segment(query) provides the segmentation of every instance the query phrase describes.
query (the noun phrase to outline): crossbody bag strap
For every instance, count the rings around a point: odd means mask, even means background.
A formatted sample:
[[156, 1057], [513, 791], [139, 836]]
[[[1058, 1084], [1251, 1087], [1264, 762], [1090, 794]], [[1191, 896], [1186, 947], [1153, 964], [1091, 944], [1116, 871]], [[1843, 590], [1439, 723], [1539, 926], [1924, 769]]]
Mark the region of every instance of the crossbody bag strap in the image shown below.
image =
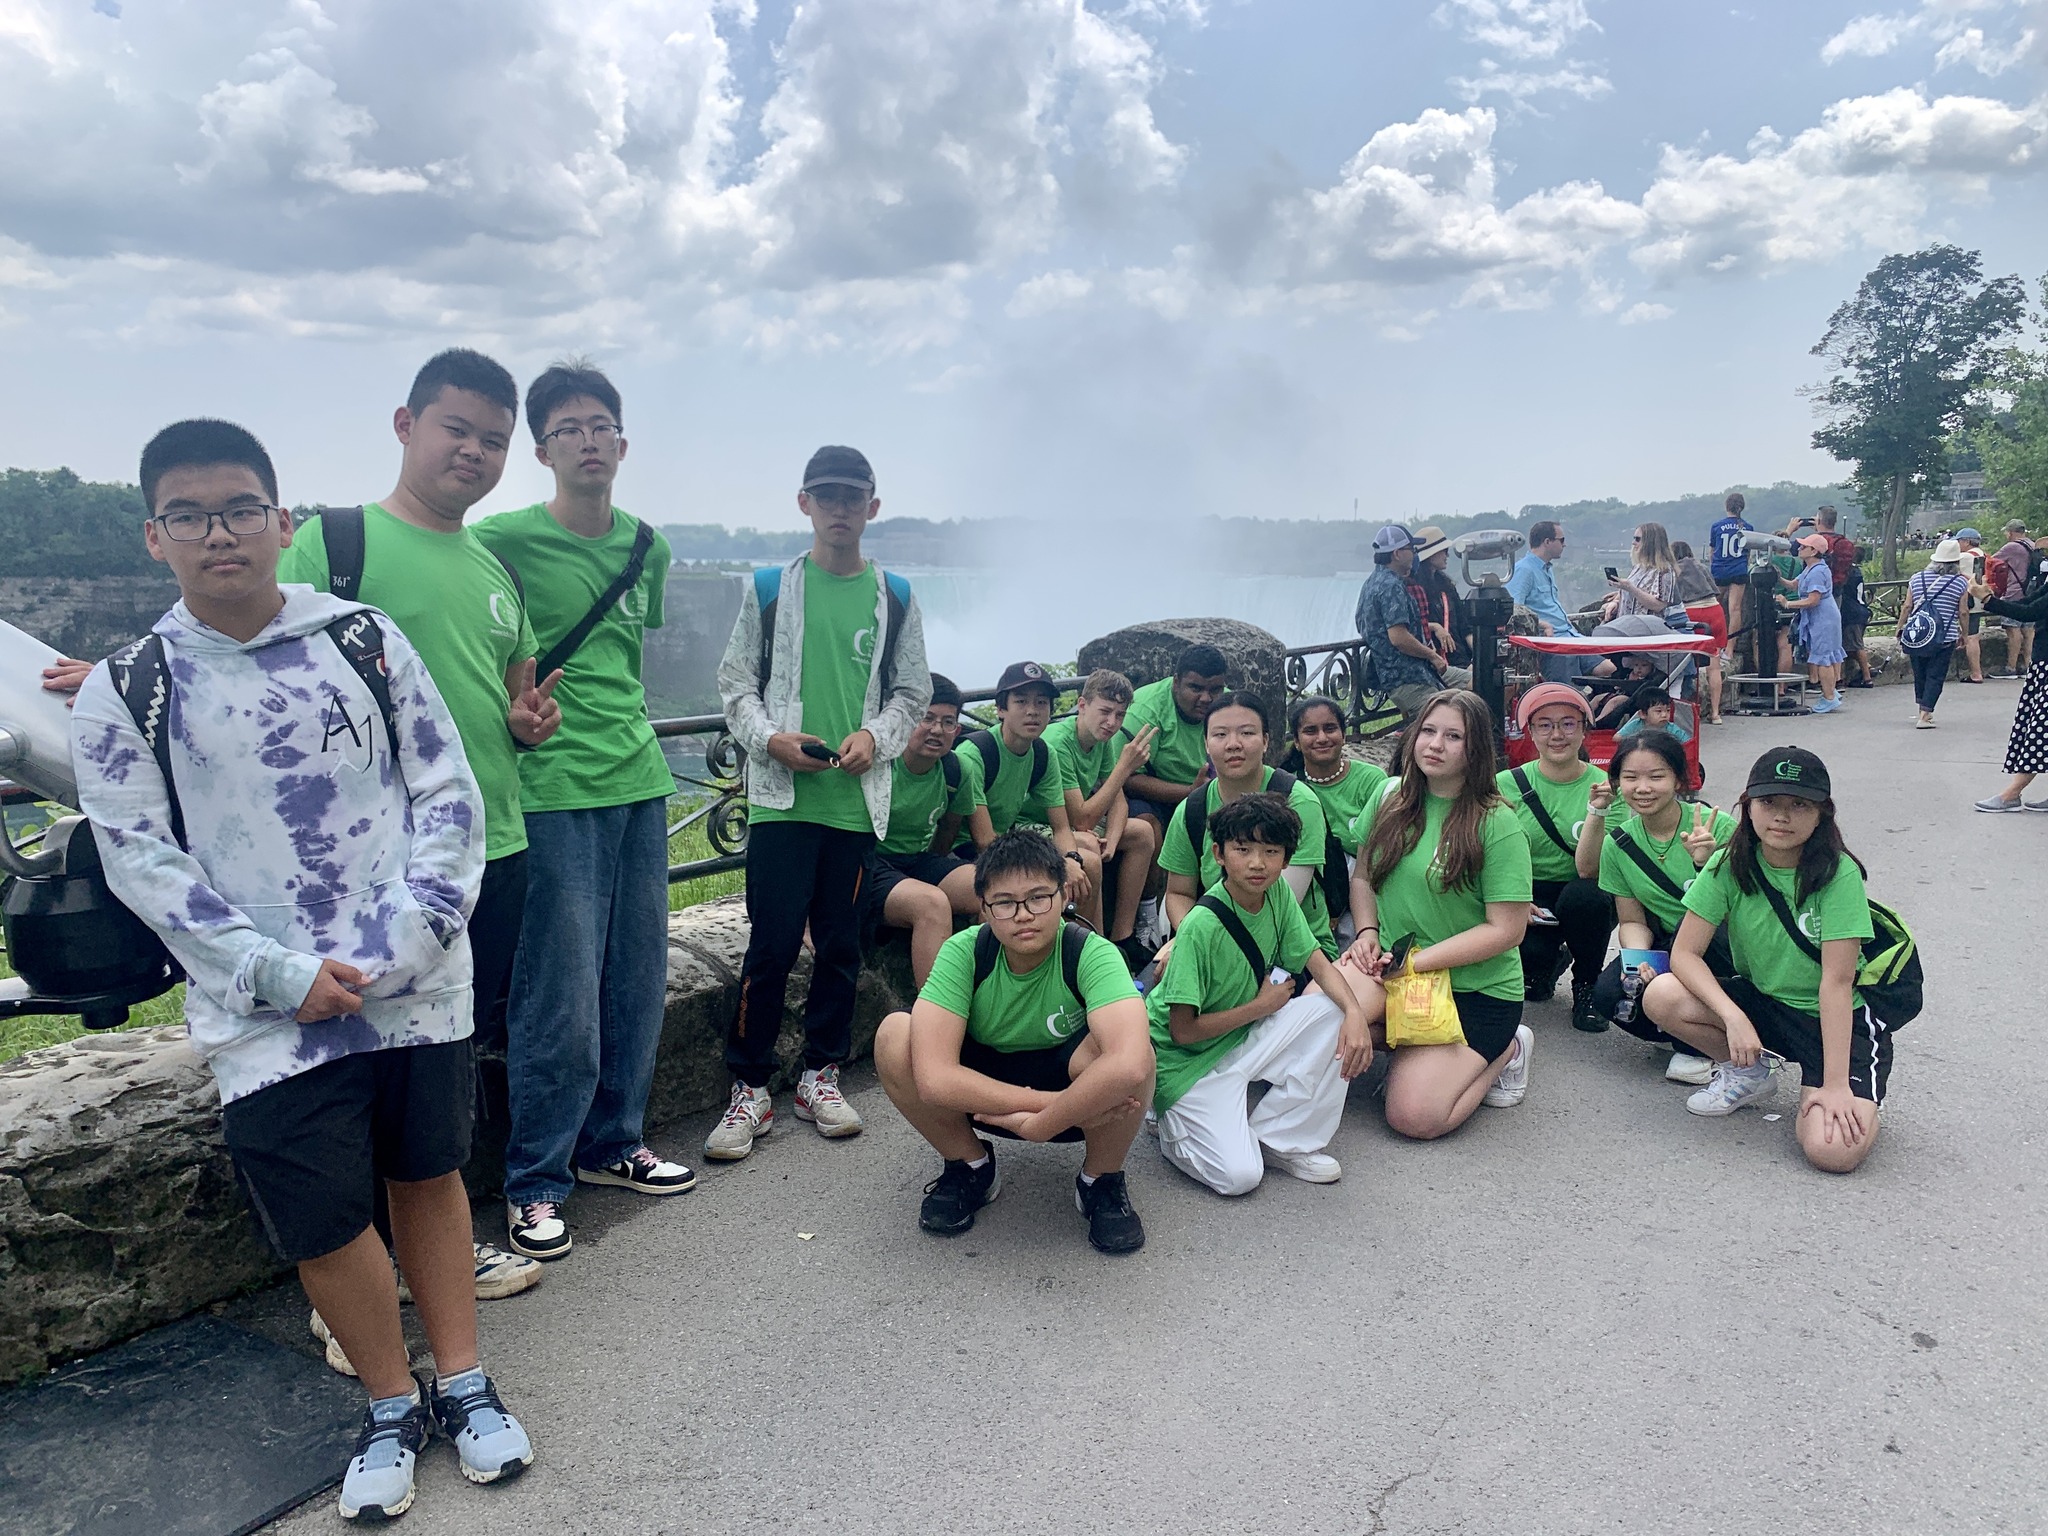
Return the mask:
[[612, 606], [640, 582], [654, 537], [652, 526], [640, 521], [624, 567], [571, 630], [544, 654], [536, 665], [536, 679], [543, 680], [565, 664], [585, 642]]
[[1763, 891], [1781, 924], [1788, 935], [1807, 957], [1817, 964], [1821, 964], [1822, 956], [1819, 946], [1800, 930], [1795, 916], [1781, 894], [1767, 878], [1760, 876]]
[[1536, 793], [1524, 768], [1518, 767], [1511, 770], [1511, 775], [1519, 790], [1523, 802], [1536, 820], [1541, 830], [1566, 854], [1576, 855], [1576, 845], [1565, 838]]
[[1675, 899], [1682, 901], [1687, 893], [1624, 828], [1617, 828], [1610, 835], [1616, 846], [1635, 862], [1660, 890]]
[[1271, 968], [1245, 924], [1226, 903], [1211, 895], [1206, 894], [1199, 899], [1197, 905], [1208, 910], [1216, 917], [1239, 948], [1253, 972], [1255, 987], [1262, 987]]

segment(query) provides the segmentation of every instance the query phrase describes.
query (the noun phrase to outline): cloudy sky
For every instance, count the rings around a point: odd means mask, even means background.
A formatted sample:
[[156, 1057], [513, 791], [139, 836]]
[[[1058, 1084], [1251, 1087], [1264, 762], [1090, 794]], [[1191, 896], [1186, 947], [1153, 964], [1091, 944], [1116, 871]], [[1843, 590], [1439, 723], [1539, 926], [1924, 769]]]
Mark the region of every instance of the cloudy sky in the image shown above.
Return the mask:
[[[355, 501], [386, 491], [396, 468], [388, 420], [418, 362], [442, 344], [482, 345], [524, 378], [565, 350], [592, 354], [624, 388], [632, 449], [620, 501], [655, 520], [783, 524], [803, 457], [821, 441], [853, 441], [876, 460], [887, 512], [936, 517], [1037, 510], [1165, 528], [1178, 513], [1428, 515], [1612, 494], [1633, 499], [1777, 478], [1831, 479], [1796, 387], [1816, 377], [1807, 349], [1877, 256], [1940, 237], [1984, 251], [1988, 270], [2039, 277], [2048, 249], [2048, 0], [1810, 0], [1745, 7], [1659, 0], [434, 0], [3, 0], [0, 31], [0, 461], [130, 479], [140, 441], [176, 415], [225, 414], [257, 429], [278, 458], [288, 500]], [[535, 499], [547, 482], [522, 459], [492, 505]]]

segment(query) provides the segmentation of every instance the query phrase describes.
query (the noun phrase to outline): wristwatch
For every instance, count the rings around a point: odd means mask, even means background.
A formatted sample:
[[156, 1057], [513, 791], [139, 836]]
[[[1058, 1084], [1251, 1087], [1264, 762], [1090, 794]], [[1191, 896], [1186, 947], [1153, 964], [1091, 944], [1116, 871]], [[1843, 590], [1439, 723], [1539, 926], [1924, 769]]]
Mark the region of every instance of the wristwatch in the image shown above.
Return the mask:
[[1081, 855], [1076, 851], [1068, 851], [1064, 853], [1063, 857], [1074, 861], [1078, 864], [1083, 862]]

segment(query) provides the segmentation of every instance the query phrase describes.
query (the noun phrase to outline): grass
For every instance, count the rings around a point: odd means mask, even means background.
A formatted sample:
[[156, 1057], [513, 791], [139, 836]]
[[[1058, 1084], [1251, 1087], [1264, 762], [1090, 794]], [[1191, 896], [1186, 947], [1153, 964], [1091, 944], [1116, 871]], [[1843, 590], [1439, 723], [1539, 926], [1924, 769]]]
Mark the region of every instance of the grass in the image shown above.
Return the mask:
[[[669, 885], [668, 892], [669, 911], [673, 912], [727, 895], [738, 893], [744, 890], [744, 870], [734, 870]], [[670, 863], [686, 863], [715, 856], [717, 852], [710, 844], [700, 822], [671, 837], [669, 851]], [[672, 820], [688, 807], [672, 800], [669, 813]]]

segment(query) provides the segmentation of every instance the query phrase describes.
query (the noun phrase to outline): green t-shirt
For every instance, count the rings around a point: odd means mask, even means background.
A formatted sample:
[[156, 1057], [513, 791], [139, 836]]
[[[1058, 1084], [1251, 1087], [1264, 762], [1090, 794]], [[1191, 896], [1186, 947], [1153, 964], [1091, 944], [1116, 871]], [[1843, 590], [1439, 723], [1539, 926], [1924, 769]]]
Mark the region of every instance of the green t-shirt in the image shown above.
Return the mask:
[[1055, 807], [1064, 807], [1064, 794], [1067, 783], [1058, 754], [1048, 746], [1045, 770], [1035, 790], [1030, 783], [1036, 751], [1028, 742], [1022, 754], [1008, 751], [999, 728], [994, 732], [998, 750], [998, 768], [994, 785], [984, 784], [984, 758], [975, 743], [963, 737], [954, 749], [973, 788], [975, 803], [987, 806], [994, 832], [999, 836], [1020, 822], [1029, 825], [1049, 825], [1048, 813]]
[[1184, 719], [1173, 699], [1173, 678], [1164, 678], [1136, 689], [1121, 732], [1116, 739], [1119, 750], [1145, 724], [1158, 727], [1145, 771], [1149, 776], [1177, 784], [1192, 784], [1207, 763], [1205, 723]]
[[950, 812], [966, 818], [977, 803], [974, 785], [962, 765], [958, 789], [947, 794], [944, 761], [936, 762], [922, 774], [913, 774], [900, 756], [892, 762], [892, 796], [887, 834], [878, 847], [885, 854], [921, 854], [929, 851], [941, 817]]
[[[1818, 1014], [1821, 965], [1808, 958], [1785, 930], [1765, 893], [1745, 894], [1737, 884], [1725, 849], [1708, 862], [1687, 894], [1685, 909], [1726, 928], [1736, 970], [1766, 995], [1809, 1014]], [[1873, 931], [1864, 881], [1853, 861], [1843, 857], [1832, 880], [1803, 904], [1795, 901], [1796, 869], [1777, 869], [1758, 859], [1762, 877], [1778, 890], [1802, 931], [1818, 946], [1829, 940], [1871, 938]]]
[[[364, 561], [358, 598], [389, 616], [419, 654], [454, 721], [484, 802], [486, 859], [502, 858], [526, 848], [518, 752], [508, 727], [507, 670], [538, 653], [535, 638], [518, 591], [505, 567], [467, 528], [445, 533], [418, 527], [369, 502], [364, 508]], [[277, 580], [328, 591], [329, 569], [318, 516], [295, 528], [292, 545], [281, 554]]]
[[943, 943], [919, 998], [966, 1020], [966, 1037], [994, 1050], [1008, 1052], [1053, 1049], [1087, 1027], [1087, 1013], [1138, 995], [1124, 959], [1108, 940], [1091, 933], [1083, 948], [1077, 974], [1083, 1001], [1078, 1005], [1063, 978], [1060, 935], [1044, 959], [1023, 975], [1011, 970], [1007, 955], [1000, 955], [993, 970], [978, 990], [973, 986], [975, 941], [981, 930], [979, 925], [955, 934]]
[[1168, 1023], [1173, 1004], [1194, 1005], [1198, 1015], [1228, 1011], [1251, 1001], [1274, 964], [1299, 973], [1319, 943], [1285, 882], [1274, 882], [1257, 914], [1242, 909], [1220, 882], [1208, 892], [1226, 902], [1235, 911], [1269, 965], [1255, 977], [1244, 954], [1217, 915], [1198, 905], [1174, 938], [1170, 962], [1147, 996], [1147, 1011], [1157, 1064], [1154, 1111], [1164, 1114], [1229, 1051], [1249, 1035], [1251, 1024], [1188, 1046], [1173, 1041]]
[[1350, 760], [1343, 778], [1330, 785], [1316, 785], [1304, 775], [1301, 781], [1311, 788], [1323, 808], [1327, 824], [1347, 854], [1356, 856], [1357, 842], [1353, 827], [1359, 815], [1388, 777], [1385, 770], [1376, 765]]
[[[640, 582], [613, 605], [568, 660], [554, 695], [562, 709], [563, 727], [538, 749], [519, 755], [523, 810], [529, 813], [626, 805], [672, 793], [675, 783], [649, 723], [642, 677], [643, 632], [662, 627], [670, 547], [658, 533], [648, 551]], [[615, 508], [611, 530], [599, 538], [584, 538], [562, 527], [541, 504], [484, 519], [472, 529], [477, 539], [521, 573], [529, 618], [542, 653], [568, 633], [626, 567], [638, 522]]]
[[[1158, 863], [1168, 873], [1192, 877], [1204, 892], [1218, 884], [1224, 876], [1214, 856], [1213, 837], [1206, 833], [1198, 861], [1186, 828], [1186, 800], [1173, 811], [1162, 844]], [[1321, 802], [1305, 781], [1297, 779], [1287, 799], [1302, 823], [1301, 841], [1288, 864], [1322, 870], [1328, 831]], [[1320, 881], [1312, 878], [1300, 908], [1320, 947], [1334, 959], [1338, 951]], [[1205, 788], [1207, 816], [1211, 824], [1222, 805], [1220, 784], [1213, 780]], [[1259, 781], [1262, 790], [1269, 784], [1275, 769], [1264, 767]]]
[[1710, 822], [1716, 844], [1724, 844], [1736, 828], [1734, 816], [1702, 805], [1681, 806], [1679, 826], [1668, 840], [1659, 840], [1646, 833], [1640, 816], [1631, 813], [1617, 825], [1610, 827], [1602, 845], [1598, 880], [1601, 890], [1611, 895], [1633, 898], [1674, 937], [1686, 911], [1682, 903], [1654, 881], [1634, 858], [1615, 843], [1616, 834], [1624, 833], [1682, 889], [1688, 889], [1700, 872], [1686, 848], [1682, 837], [1699, 825]]
[[[1439, 888], [1434, 865], [1451, 800], [1431, 795], [1427, 803], [1425, 826], [1415, 848], [1399, 862], [1376, 893], [1381, 944], [1390, 950], [1402, 937], [1412, 937], [1418, 950], [1483, 924], [1487, 903], [1529, 902], [1533, 897], [1529, 842], [1515, 813], [1503, 804], [1488, 811], [1481, 824], [1482, 867], [1476, 881], [1449, 893]], [[1505, 1000], [1522, 1000], [1524, 983], [1518, 948], [1511, 948], [1489, 960], [1451, 969], [1453, 990], [1478, 992]], [[1356, 828], [1360, 845], [1366, 842], [1385, 797], [1384, 792], [1368, 805]]]
[[[1579, 777], [1568, 783], [1558, 783], [1547, 778], [1533, 761], [1520, 769], [1561, 835], [1575, 845], [1588, 813], [1590, 792], [1604, 773], [1589, 763], [1582, 763]], [[1576, 878], [1575, 854], [1566, 852], [1546, 833], [1524, 801], [1514, 778], [1514, 769], [1500, 771], [1496, 781], [1498, 790], [1520, 822], [1529, 847], [1533, 880], [1564, 883]]]
[[[801, 729], [836, 751], [845, 738], [862, 727], [876, 630], [877, 580], [872, 562], [850, 577], [827, 572], [807, 556], [804, 568], [801, 703]], [[787, 810], [750, 803], [749, 816], [754, 821], [803, 821], [849, 831], [873, 831], [860, 777], [832, 768], [820, 773], [793, 773], [794, 802]]]
[[1098, 790], [1114, 768], [1121, 750], [1120, 737], [1114, 736], [1097, 742], [1093, 748], [1084, 751], [1079, 745], [1076, 718], [1069, 716], [1053, 722], [1044, 733], [1044, 738], [1058, 761], [1068, 787], [1078, 790], [1084, 800]]

